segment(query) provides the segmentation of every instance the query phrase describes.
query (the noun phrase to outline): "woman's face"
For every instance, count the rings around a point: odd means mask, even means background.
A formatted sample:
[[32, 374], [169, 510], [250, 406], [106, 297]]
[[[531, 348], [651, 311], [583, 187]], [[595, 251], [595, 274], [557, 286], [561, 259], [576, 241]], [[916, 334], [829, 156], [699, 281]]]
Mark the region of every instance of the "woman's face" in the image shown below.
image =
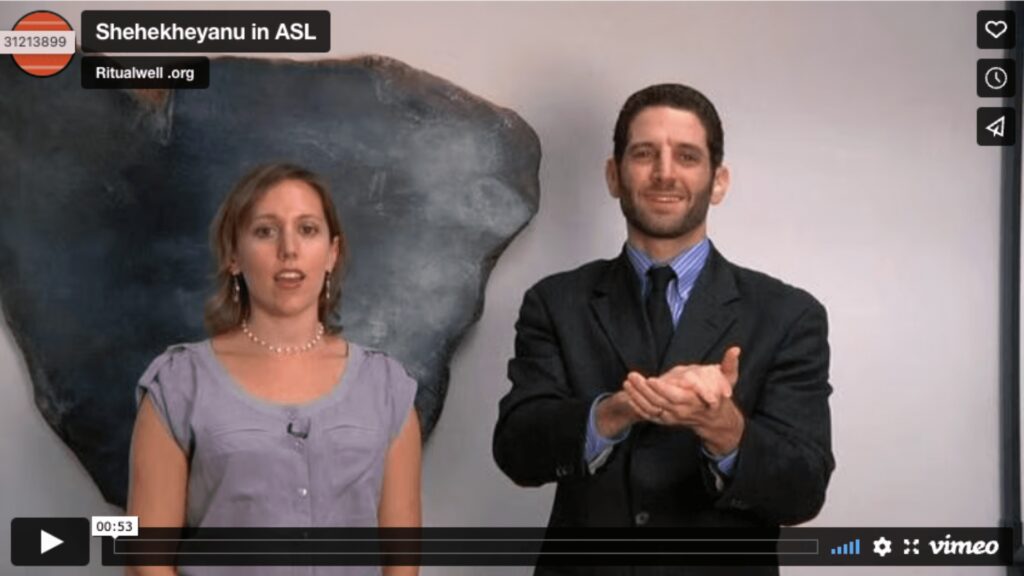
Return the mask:
[[280, 317], [299, 316], [312, 310], [315, 317], [326, 274], [333, 269], [339, 252], [339, 238], [331, 238], [319, 194], [308, 184], [299, 180], [286, 180], [271, 186], [254, 205], [247, 222], [238, 231], [237, 250], [230, 267], [233, 274], [241, 273], [245, 280], [253, 313], [260, 312]]

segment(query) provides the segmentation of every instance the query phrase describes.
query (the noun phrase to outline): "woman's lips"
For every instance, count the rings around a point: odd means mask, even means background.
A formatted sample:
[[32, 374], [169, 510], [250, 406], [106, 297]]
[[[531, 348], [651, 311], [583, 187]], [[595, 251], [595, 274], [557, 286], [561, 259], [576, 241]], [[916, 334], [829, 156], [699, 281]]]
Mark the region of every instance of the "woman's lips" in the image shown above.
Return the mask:
[[274, 280], [277, 285], [286, 288], [294, 288], [301, 285], [306, 276], [303, 272], [296, 270], [284, 270], [274, 274]]

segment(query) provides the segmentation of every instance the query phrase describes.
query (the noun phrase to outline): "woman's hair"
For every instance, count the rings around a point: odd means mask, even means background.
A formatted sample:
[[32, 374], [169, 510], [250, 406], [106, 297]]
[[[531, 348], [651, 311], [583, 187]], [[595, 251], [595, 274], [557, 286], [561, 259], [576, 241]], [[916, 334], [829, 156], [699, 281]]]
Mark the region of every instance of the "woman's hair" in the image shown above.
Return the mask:
[[250, 299], [244, 277], [238, 276], [240, 291], [236, 302], [233, 276], [230, 270], [231, 259], [237, 250], [239, 232], [248, 222], [253, 207], [270, 188], [281, 182], [295, 180], [308, 184], [320, 197], [331, 240], [339, 238], [339, 255], [330, 274], [330, 292], [322, 291], [318, 304], [318, 316], [328, 333], [337, 333], [342, 329], [334, 317], [341, 297], [341, 272], [347, 259], [346, 240], [333, 202], [325, 184], [315, 173], [296, 165], [284, 163], [273, 163], [259, 166], [250, 171], [238, 182], [220, 206], [210, 230], [211, 247], [216, 261], [215, 292], [206, 304], [204, 319], [208, 332], [215, 336], [235, 329], [250, 313]]

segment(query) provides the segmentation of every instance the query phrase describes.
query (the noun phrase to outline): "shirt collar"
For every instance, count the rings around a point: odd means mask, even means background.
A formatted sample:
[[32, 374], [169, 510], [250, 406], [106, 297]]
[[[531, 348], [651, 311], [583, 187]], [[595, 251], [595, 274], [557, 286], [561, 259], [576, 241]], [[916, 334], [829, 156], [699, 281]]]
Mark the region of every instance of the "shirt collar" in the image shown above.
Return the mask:
[[652, 266], [670, 265], [676, 274], [675, 287], [680, 297], [686, 298], [696, 281], [705, 263], [710, 252], [710, 240], [706, 237], [697, 244], [685, 250], [667, 262], [656, 263], [649, 255], [627, 243], [626, 248], [627, 256], [641, 282], [643, 295], [647, 293], [648, 281], [647, 272]]

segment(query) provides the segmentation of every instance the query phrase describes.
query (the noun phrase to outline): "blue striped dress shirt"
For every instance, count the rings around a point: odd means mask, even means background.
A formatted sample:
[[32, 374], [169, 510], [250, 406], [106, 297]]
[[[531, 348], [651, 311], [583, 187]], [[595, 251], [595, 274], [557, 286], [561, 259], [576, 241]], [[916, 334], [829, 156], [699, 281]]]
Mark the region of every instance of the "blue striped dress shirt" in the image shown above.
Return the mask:
[[676, 274], [676, 279], [669, 282], [667, 289], [667, 301], [672, 314], [673, 325], [677, 326], [683, 310], [698, 276], [703, 268], [710, 250], [710, 241], [705, 237], [701, 242], [683, 252], [666, 263], [658, 263], [653, 260], [645, 253], [627, 243], [626, 248], [627, 256], [641, 281], [641, 287], [642, 300], [646, 299], [650, 289], [648, 273], [651, 267], [666, 265], [670, 266]]
[[[678, 326], [679, 321], [693, 287], [705, 264], [710, 251], [710, 241], [705, 238], [697, 244], [681, 253], [668, 262], [655, 262], [649, 255], [627, 243], [625, 248], [627, 256], [641, 282], [642, 299], [646, 298], [650, 290], [648, 274], [650, 267], [668, 265], [674, 270], [676, 278], [669, 283], [666, 295], [674, 326]], [[586, 436], [585, 457], [592, 472], [600, 467], [610, 454], [612, 447], [626, 438], [629, 433], [628, 429], [616, 438], [605, 438], [597, 431], [595, 417], [597, 403], [611, 394], [603, 394], [592, 402]], [[705, 455], [715, 461], [719, 471], [726, 475], [730, 475], [738, 452], [734, 451], [722, 457], [715, 457], [704, 451]]]

